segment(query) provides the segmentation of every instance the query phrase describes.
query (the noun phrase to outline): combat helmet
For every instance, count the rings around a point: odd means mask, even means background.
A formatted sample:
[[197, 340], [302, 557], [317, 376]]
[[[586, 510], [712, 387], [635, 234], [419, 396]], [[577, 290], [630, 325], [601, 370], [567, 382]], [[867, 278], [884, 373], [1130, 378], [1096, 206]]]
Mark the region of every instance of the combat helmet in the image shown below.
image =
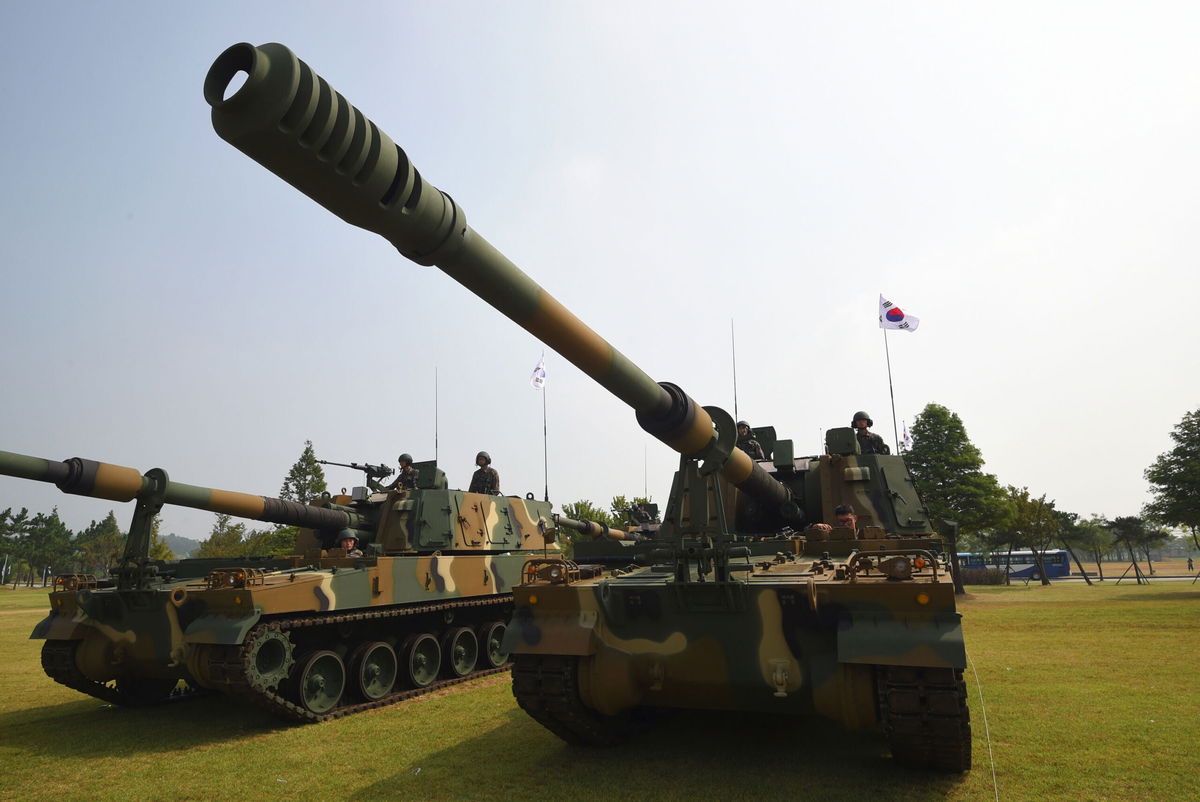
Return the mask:
[[406, 453], [402, 453], [398, 458], [398, 463], [405, 463], [412, 464], [413, 458], [410, 454]]
[[748, 422], [744, 420], [739, 420], [736, 425], [736, 428], [739, 429], [742, 427], [746, 427], [748, 429], [752, 430], [752, 428]]
[[857, 421], [858, 420], [863, 419], [867, 421], [869, 427], [873, 427], [873, 421], [866, 411], [857, 411], [852, 418], [852, 428]]
[[475, 460], [477, 464], [480, 458], [484, 458], [489, 466], [492, 460], [488, 452], [484, 451], [480, 451], [476, 456]]

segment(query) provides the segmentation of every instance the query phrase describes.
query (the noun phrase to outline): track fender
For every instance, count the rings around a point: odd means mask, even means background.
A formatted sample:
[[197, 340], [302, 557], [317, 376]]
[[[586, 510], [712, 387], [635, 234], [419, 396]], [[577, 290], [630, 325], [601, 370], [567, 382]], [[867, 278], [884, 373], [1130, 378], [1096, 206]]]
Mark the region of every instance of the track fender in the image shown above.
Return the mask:
[[961, 623], [961, 614], [954, 612], [943, 612], [922, 616], [896, 615], [884, 612], [857, 612], [844, 614], [838, 619], [837, 658], [839, 662], [884, 665], [965, 668], [966, 658]]
[[593, 655], [597, 649], [597, 638], [595, 632], [597, 614], [595, 610], [578, 610], [571, 612], [548, 611], [543, 610], [536, 613], [530, 605], [517, 605], [513, 618], [506, 631], [502, 647], [505, 651], [515, 654], [551, 654], [575, 656]]
[[184, 632], [184, 642], [195, 644], [237, 645], [243, 642], [250, 629], [258, 623], [262, 614], [260, 609], [255, 609], [253, 613], [246, 616], [236, 618], [215, 614], [202, 616], [193, 621]]

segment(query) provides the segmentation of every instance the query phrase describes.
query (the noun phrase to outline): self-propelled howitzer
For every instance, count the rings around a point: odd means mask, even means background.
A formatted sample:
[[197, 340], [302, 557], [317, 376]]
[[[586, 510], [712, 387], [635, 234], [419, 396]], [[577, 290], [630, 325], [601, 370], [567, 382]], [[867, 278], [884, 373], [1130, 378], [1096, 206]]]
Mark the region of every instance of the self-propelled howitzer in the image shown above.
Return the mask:
[[[381, 235], [417, 264], [436, 266], [559, 353], [634, 410], [640, 427], [681, 454], [663, 523], [637, 565], [603, 572], [547, 556], [530, 561], [515, 595], [516, 612], [506, 640], [515, 655], [513, 690], [518, 702], [534, 718], [571, 743], [606, 744], [621, 738], [647, 707], [692, 707], [817, 714], [854, 728], [883, 724], [896, 759], [911, 765], [964, 771], [970, 764], [970, 733], [962, 676], [965, 654], [949, 576], [901, 457], [862, 455], [849, 430], [830, 430], [826, 454], [794, 458], [790, 441], [777, 442], [772, 458], [758, 462], [737, 448], [733, 419], [717, 407], [700, 407], [675, 384], [655, 381], [577, 318], [466, 224], [463, 208], [421, 176], [402, 149], [283, 45], [236, 44], [212, 65], [203, 88], [218, 135], [347, 222]], [[808, 539], [796, 532], [808, 523], [834, 524], [843, 505], [862, 517], [863, 528], [825, 526]]]
[[[450, 490], [435, 462], [419, 463], [422, 479], [417, 488], [375, 492], [360, 486], [347, 495], [323, 496], [308, 504], [175, 482], [161, 469], [146, 471], [79, 458], [57, 461], [0, 451], [0, 474], [56, 484], [64, 492], [136, 504], [124, 554], [108, 580], [80, 573], [57, 575], [49, 613], [30, 637], [45, 639], [41, 660], [46, 673], [60, 683], [119, 705], [152, 704], [207, 690], [225, 692], [260, 704], [289, 719], [315, 721], [386, 704], [474, 675], [498, 670], [509, 659], [501, 644], [513, 607], [512, 593], [528, 556], [555, 554], [549, 502]], [[149, 556], [152, 521], [164, 505], [177, 505], [300, 528], [292, 556], [152, 560]]]

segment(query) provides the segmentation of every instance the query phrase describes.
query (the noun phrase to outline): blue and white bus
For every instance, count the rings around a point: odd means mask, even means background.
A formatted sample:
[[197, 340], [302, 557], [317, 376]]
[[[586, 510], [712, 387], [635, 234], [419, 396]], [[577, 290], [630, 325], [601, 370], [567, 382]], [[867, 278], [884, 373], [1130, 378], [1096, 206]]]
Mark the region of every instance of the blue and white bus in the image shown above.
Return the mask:
[[[1038, 578], [1038, 569], [1035, 552], [1026, 550], [1007, 552], [998, 552], [986, 555], [977, 553], [958, 553], [959, 567], [966, 569], [974, 569], [997, 568], [1003, 570], [1007, 563], [1010, 570], [1010, 576], [1017, 578]], [[1042, 552], [1042, 558], [1047, 577], [1069, 577], [1071, 569], [1069, 552], [1059, 549]]]

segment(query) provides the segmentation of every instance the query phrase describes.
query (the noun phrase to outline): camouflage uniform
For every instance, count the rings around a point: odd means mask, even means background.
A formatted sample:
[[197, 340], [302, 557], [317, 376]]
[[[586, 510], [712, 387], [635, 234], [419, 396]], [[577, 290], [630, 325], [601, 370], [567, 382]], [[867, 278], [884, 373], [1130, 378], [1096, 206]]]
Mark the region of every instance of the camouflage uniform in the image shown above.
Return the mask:
[[881, 454], [885, 455], [890, 454], [890, 449], [880, 435], [871, 432], [866, 430], [857, 430], [857, 436], [862, 454]]
[[416, 488], [419, 476], [419, 469], [409, 466], [408, 470], [401, 468], [396, 478], [388, 488], [411, 490]]
[[742, 450], [756, 460], [760, 460], [765, 459], [765, 455], [760, 443], [750, 435], [739, 436], [736, 444], [738, 448]]
[[481, 467], [474, 472], [468, 491], [469, 492], [496, 495], [500, 495], [500, 484], [498, 472], [489, 466]]

